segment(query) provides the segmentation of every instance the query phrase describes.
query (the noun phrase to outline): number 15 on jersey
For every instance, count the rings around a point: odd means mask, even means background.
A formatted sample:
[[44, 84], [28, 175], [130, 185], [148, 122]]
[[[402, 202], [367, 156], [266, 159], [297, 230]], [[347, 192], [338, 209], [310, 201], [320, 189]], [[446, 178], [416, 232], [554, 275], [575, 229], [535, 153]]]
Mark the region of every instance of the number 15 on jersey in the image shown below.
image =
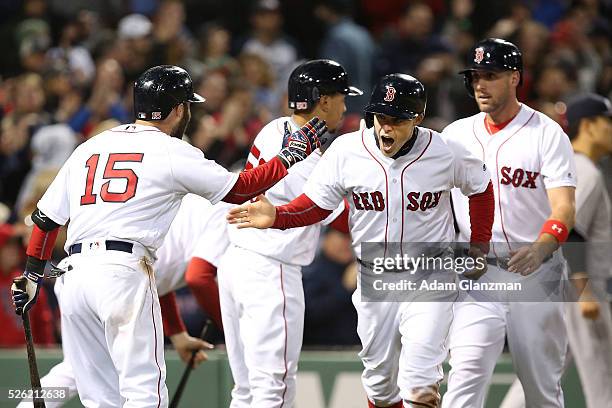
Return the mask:
[[[144, 153], [110, 153], [107, 161], [102, 178], [107, 181], [103, 184], [98, 194], [94, 194], [94, 182], [100, 158], [100, 154], [92, 154], [86, 162], [84, 166], [88, 169], [85, 184], [85, 188], [84, 193], [81, 197], [80, 204], [85, 205], [95, 204], [98, 196], [105, 202], [111, 202], [122, 203], [126, 202], [135, 196], [138, 183], [138, 175], [131, 169], [119, 169], [115, 168], [116, 163], [135, 162], [142, 162]], [[110, 180], [116, 179], [127, 180], [124, 192], [109, 192]]]

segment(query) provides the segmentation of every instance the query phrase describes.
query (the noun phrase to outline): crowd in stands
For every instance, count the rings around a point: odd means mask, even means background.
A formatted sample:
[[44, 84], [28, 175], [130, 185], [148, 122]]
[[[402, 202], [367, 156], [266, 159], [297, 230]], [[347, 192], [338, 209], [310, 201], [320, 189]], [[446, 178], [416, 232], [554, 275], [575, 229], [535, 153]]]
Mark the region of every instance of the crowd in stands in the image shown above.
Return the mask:
[[[611, 0], [316, 0], [108, 0], [20, 0], [0, 3], [0, 43], [4, 46], [0, 58], [0, 292], [0, 346], [20, 346], [23, 342], [19, 319], [14, 313], [8, 294], [12, 278], [22, 273], [25, 243], [28, 237], [27, 217], [63, 162], [78, 144], [108, 128], [133, 121], [132, 83], [145, 68], [161, 64], [180, 65], [189, 71], [206, 103], [192, 107], [192, 120], [185, 137], [208, 157], [231, 169], [241, 169], [254, 137], [267, 122], [287, 113], [286, 85], [290, 71], [305, 59], [331, 58], [345, 66], [353, 84], [366, 91], [363, 97], [349, 99], [342, 133], [355, 130], [375, 79], [390, 72], [407, 72], [423, 81], [429, 94], [425, 126], [439, 130], [455, 119], [476, 113], [477, 107], [464, 88], [462, 77], [456, 74], [468, 60], [468, 52], [475, 42], [486, 37], [500, 37], [514, 42], [522, 50], [524, 67], [519, 101], [545, 113], [565, 127], [565, 102], [576, 93], [595, 92], [612, 98]], [[354, 333], [356, 316], [350, 300], [356, 275], [348, 238], [332, 230], [322, 236], [320, 253], [303, 274], [306, 302], [305, 345], [347, 345], [359, 343]], [[43, 346], [59, 343], [59, 316], [50, 279], [32, 314], [35, 341]], [[187, 292], [181, 302], [186, 315], [199, 313]], [[60, 238], [54, 259], [63, 257]]]

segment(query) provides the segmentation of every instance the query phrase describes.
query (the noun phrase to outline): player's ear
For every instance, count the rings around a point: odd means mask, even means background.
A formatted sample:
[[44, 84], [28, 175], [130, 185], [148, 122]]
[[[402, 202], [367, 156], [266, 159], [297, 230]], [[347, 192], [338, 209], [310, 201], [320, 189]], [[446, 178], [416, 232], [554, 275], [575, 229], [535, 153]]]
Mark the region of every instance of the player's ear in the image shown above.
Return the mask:
[[519, 71], [512, 71], [511, 76], [511, 82], [513, 86], [518, 86], [518, 85], [520, 81], [520, 75], [521, 75]]
[[327, 113], [330, 109], [331, 99], [329, 95], [321, 95], [321, 96], [318, 102], [317, 101], [318, 105], [320, 111]]
[[424, 113], [420, 113], [414, 120], [414, 125], [416, 126], [420, 124], [421, 124], [424, 119]]

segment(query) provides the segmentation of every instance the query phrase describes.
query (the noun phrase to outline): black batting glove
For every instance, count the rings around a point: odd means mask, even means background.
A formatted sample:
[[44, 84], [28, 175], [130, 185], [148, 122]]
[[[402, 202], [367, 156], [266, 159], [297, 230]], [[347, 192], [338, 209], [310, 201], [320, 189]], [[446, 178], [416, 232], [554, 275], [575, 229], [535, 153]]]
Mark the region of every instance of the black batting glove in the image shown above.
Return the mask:
[[293, 165], [303, 160], [321, 145], [320, 138], [326, 133], [327, 129], [326, 122], [315, 116], [299, 129], [292, 133], [290, 131], [288, 122], [285, 122], [285, 131], [282, 148], [278, 156], [284, 164], [287, 169]]

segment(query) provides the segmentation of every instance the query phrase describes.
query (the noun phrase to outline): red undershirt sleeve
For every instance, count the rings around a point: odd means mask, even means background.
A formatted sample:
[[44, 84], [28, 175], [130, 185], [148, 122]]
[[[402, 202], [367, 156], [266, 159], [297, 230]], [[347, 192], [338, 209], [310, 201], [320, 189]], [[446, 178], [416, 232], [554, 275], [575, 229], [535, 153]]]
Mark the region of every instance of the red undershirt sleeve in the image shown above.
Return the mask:
[[164, 334], [169, 337], [187, 330], [178, 310], [176, 299], [174, 292], [171, 292], [159, 298], [163, 324]]
[[348, 201], [344, 198], [344, 210], [340, 213], [336, 219], [329, 224], [330, 227], [342, 233], [349, 234], [349, 227], [348, 223], [349, 209]]
[[275, 184], [287, 175], [287, 170], [282, 162], [278, 157], [274, 157], [273, 159], [250, 170], [247, 170], [240, 173], [238, 179], [232, 188], [222, 200], [229, 203], [237, 204], [241, 204], [258, 195], [264, 192]]
[[50, 231], [44, 231], [35, 224], [29, 242], [26, 252], [27, 255], [41, 260], [50, 260], [56, 239], [59, 232], [59, 228], [56, 228]]
[[316, 205], [309, 197], [304, 194], [302, 194], [286, 205], [276, 207], [276, 218], [272, 228], [281, 229], [286, 229], [310, 225], [320, 222], [329, 216], [334, 211], [324, 209]]
[[206, 260], [198, 257], [192, 257], [187, 267], [185, 274], [185, 279], [187, 284], [199, 305], [209, 316], [212, 319], [219, 329], [223, 330], [220, 307], [219, 292], [218, 286], [216, 280], [217, 268]]
[[495, 202], [492, 183], [490, 181], [484, 192], [469, 196], [469, 208], [471, 231], [470, 243], [478, 245], [482, 249], [484, 253], [488, 253], [489, 249], [489, 245], [492, 235], [492, 229], [494, 218], [495, 206]]

